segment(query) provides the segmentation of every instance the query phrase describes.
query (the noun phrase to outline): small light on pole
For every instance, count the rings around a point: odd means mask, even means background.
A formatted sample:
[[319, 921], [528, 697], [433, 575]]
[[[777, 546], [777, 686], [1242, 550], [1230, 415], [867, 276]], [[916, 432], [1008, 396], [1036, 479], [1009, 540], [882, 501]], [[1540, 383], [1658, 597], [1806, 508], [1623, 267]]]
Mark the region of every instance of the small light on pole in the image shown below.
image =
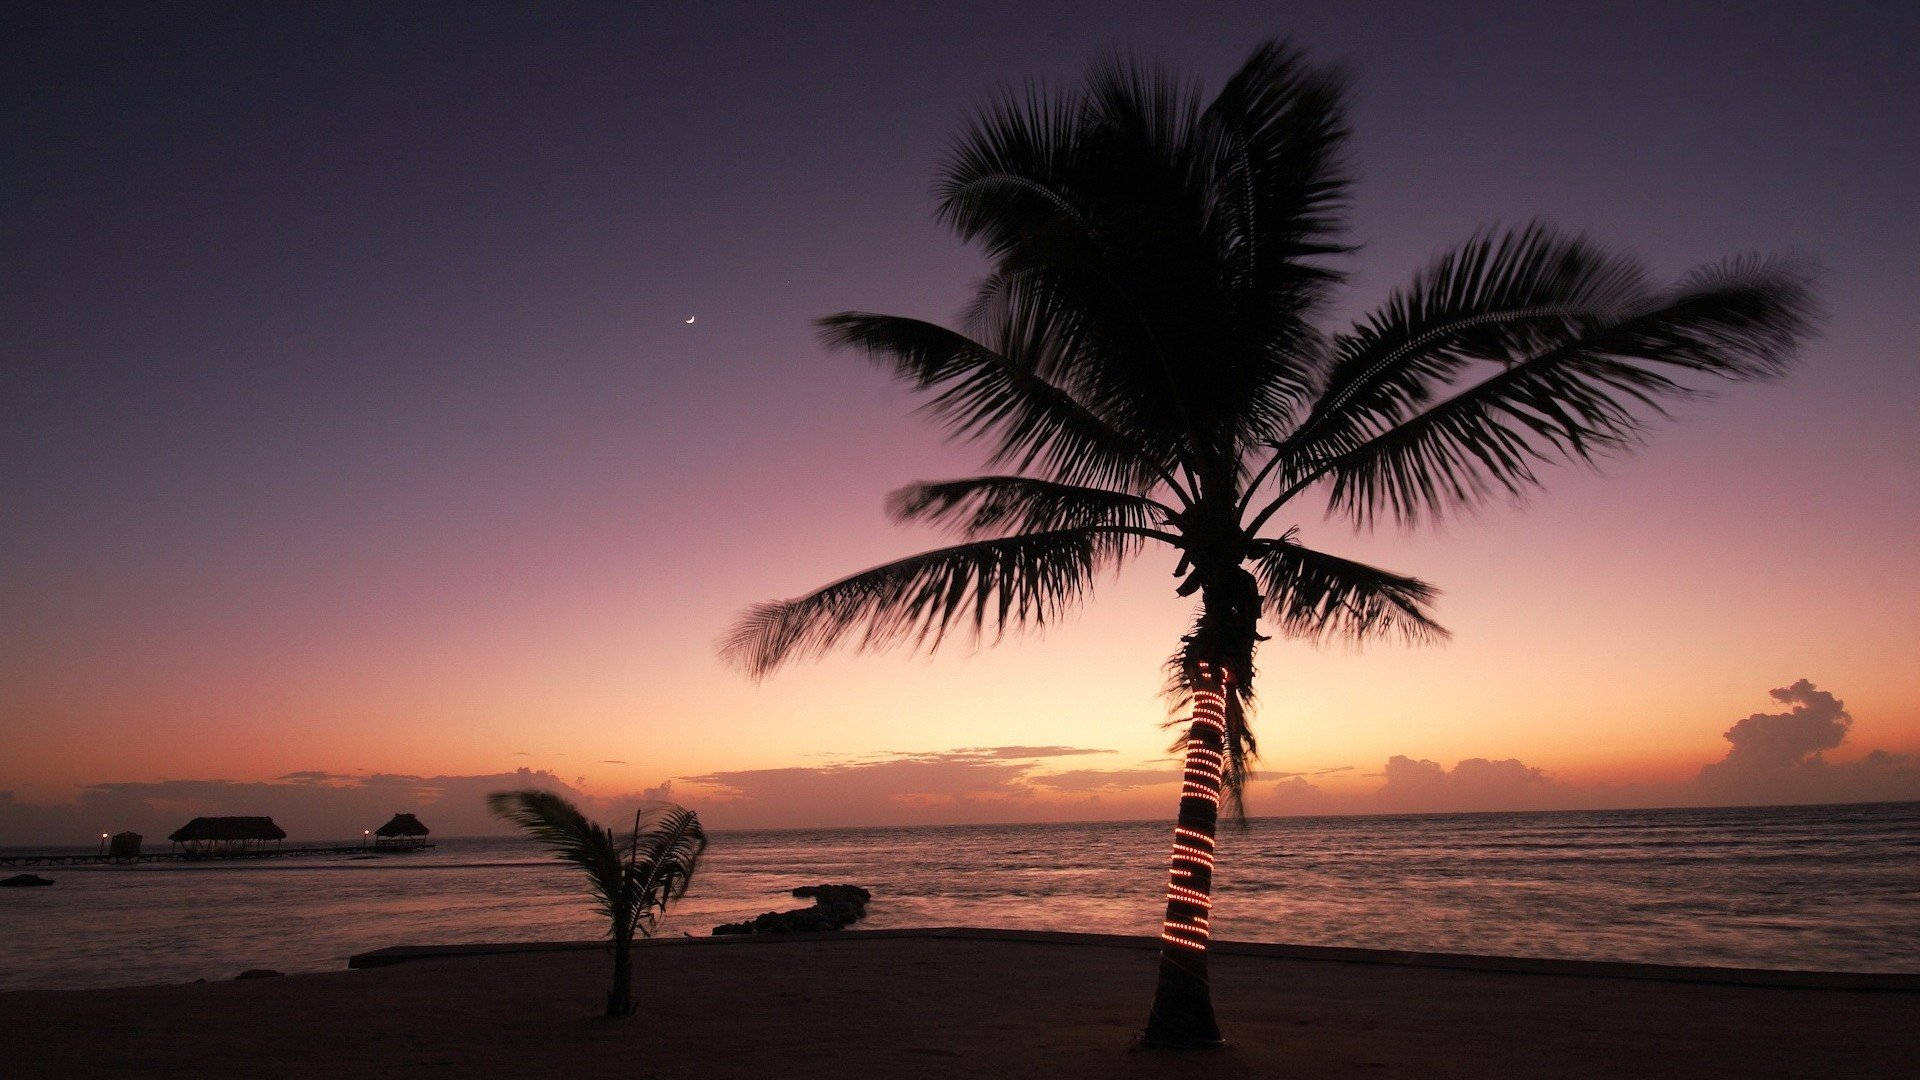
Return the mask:
[[99, 835], [101, 836], [100, 854], [104, 856], [106, 852], [107, 842], [109, 838], [109, 834], [105, 832]]
[[370, 846], [370, 830], [363, 830], [363, 848]]

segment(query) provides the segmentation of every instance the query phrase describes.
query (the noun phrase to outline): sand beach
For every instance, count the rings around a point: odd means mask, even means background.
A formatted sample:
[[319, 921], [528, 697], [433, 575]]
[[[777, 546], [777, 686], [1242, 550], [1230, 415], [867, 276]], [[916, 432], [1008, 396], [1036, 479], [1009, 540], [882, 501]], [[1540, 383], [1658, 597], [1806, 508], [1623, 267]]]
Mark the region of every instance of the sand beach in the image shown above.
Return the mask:
[[1906, 1077], [1920, 1060], [1920, 978], [1579, 963], [1220, 943], [1214, 957], [1215, 997], [1230, 1044], [1201, 1057], [1143, 1052], [1131, 1046], [1147, 1004], [1156, 952], [1147, 938], [983, 930], [906, 930], [738, 939], [673, 939], [642, 944], [636, 956], [638, 1017], [614, 1023], [598, 1017], [608, 971], [606, 952], [590, 943], [401, 950], [357, 958], [363, 970], [141, 988], [0, 993], [0, 1060], [8, 1077], [543, 1076], [722, 1080], [737, 1077], [1168, 1077], [1201, 1074], [1222, 1077]]

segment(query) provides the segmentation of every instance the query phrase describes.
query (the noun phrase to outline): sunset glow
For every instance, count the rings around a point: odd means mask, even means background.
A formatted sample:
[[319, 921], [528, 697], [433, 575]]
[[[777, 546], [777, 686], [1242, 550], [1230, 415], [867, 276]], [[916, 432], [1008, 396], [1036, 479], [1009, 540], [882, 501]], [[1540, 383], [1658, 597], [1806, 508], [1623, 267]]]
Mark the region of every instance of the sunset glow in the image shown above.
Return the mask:
[[[817, 25], [749, 33], [691, 14], [603, 53], [587, 29], [539, 25], [477, 42], [468, 85], [440, 86], [325, 32], [218, 85], [162, 48], [127, 63], [76, 39], [47, 46], [82, 77], [41, 86], [24, 110], [85, 135], [37, 147], [20, 196], [36, 209], [9, 240], [23, 277], [7, 295], [0, 560], [0, 842], [89, 842], [142, 807], [156, 819], [274, 801], [294, 835], [349, 828], [346, 805], [400, 788], [433, 800], [523, 767], [607, 804], [669, 789], [714, 828], [1164, 817], [1178, 795], [1217, 792], [1217, 759], [1167, 755], [1161, 668], [1193, 616], [1165, 554], [1151, 553], [1044, 634], [929, 658], [841, 653], [754, 684], [718, 661], [714, 644], [738, 610], [930, 545], [933, 532], [889, 524], [883, 497], [905, 483], [980, 472], [979, 448], [945, 442], [882, 371], [817, 346], [809, 320], [850, 307], [951, 321], [984, 264], [930, 218], [927, 186], [957, 118], [998, 84], [1072, 76], [1099, 42], [1061, 39], [1038, 17], [985, 43], [954, 22], [914, 33], [949, 49], [878, 49]], [[1563, 468], [1540, 495], [1427, 530], [1359, 533], [1310, 509], [1296, 523], [1310, 542], [1436, 583], [1450, 643], [1312, 647], [1278, 637], [1261, 647], [1252, 815], [1920, 797], [1920, 768], [1920, 408], [1910, 179], [1919, 171], [1879, 45], [1835, 29], [1818, 62], [1788, 51], [1797, 30], [1719, 16], [1718, 43], [1568, 22], [1531, 58], [1482, 70], [1464, 43], [1391, 18], [1363, 37], [1332, 7], [1288, 27], [1357, 71], [1355, 234], [1348, 319], [1478, 225], [1545, 215], [1642, 254], [1664, 276], [1730, 252], [1802, 252], [1823, 265], [1824, 332], [1784, 381], [1702, 397], [1601, 473]], [[1133, 11], [1103, 29], [1217, 85], [1272, 17], [1249, 8], [1171, 36], [1158, 17]], [[1842, 733], [1771, 773], [1750, 770], [1727, 733], [1744, 718], [1798, 709]], [[304, 127], [306, 101], [343, 120]], [[564, 89], [528, 73], [569, 70]]]
[[1543, 5], [1517, 0], [887, 4], [24, 4], [6, 20], [9, 127], [0, 360], [0, 1073], [53, 1080], [145, 1074], [765, 1077], [1472, 1076], [1551, 1080], [1599, 1065], [1631, 1077], [1909, 1076], [1920, 966], [1920, 214], [1920, 9], [1894, 3]]

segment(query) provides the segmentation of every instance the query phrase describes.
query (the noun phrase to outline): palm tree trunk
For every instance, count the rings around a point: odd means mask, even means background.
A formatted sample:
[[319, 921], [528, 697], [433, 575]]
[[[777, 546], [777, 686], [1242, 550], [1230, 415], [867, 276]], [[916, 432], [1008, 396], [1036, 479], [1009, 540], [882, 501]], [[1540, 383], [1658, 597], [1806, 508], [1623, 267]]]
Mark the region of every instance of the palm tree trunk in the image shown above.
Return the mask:
[[1221, 1041], [1212, 1006], [1206, 959], [1216, 831], [1225, 747], [1225, 702], [1217, 674], [1193, 691], [1193, 713], [1186, 741], [1185, 773], [1171, 858], [1158, 985], [1143, 1042], [1149, 1047], [1182, 1048], [1218, 1046]]
[[631, 998], [631, 934], [616, 930], [613, 945], [613, 984], [607, 996], [606, 1013], [607, 1018], [619, 1018], [631, 1015], [634, 1011]]

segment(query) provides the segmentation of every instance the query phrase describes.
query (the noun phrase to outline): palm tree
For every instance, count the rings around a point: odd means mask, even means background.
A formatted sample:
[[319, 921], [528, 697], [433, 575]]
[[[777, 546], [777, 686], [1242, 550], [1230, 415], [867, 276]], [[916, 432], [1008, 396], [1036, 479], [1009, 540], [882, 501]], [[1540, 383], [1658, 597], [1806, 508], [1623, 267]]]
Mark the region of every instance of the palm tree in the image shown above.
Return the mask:
[[636, 932], [649, 937], [668, 904], [685, 894], [708, 841], [694, 812], [672, 804], [636, 811], [632, 833], [622, 837], [586, 818], [576, 806], [556, 794], [539, 790], [493, 792], [488, 797], [488, 807], [546, 845], [558, 858], [584, 869], [599, 909], [609, 917], [614, 957], [613, 982], [606, 1000], [606, 1017], [626, 1017], [634, 1012], [631, 991], [631, 945]]
[[854, 574], [800, 597], [750, 608], [721, 647], [754, 676], [839, 644], [937, 646], [956, 626], [994, 635], [1051, 620], [1084, 599], [1096, 577], [1155, 542], [1177, 552], [1178, 594], [1199, 596], [1197, 619], [1170, 662], [1169, 691], [1186, 727], [1184, 779], [1173, 842], [1158, 986], [1145, 1040], [1160, 1047], [1218, 1042], [1205, 965], [1217, 818], [1222, 805], [1236, 818], [1255, 743], [1248, 723], [1260, 622], [1296, 639], [1441, 638], [1430, 584], [1306, 546], [1297, 525], [1275, 520], [1312, 492], [1328, 515], [1368, 528], [1384, 515], [1405, 526], [1533, 487], [1545, 462], [1592, 459], [1626, 447], [1705, 375], [1738, 381], [1777, 375], [1789, 364], [1812, 319], [1809, 284], [1799, 265], [1750, 257], [1700, 269], [1672, 287], [1655, 287], [1638, 262], [1546, 225], [1483, 232], [1437, 260], [1348, 330], [1325, 334], [1313, 324], [1337, 283], [1346, 196], [1344, 78], [1281, 42], [1260, 46], [1211, 101], [1171, 74], [1124, 59], [1101, 64], [1072, 92], [1009, 94], [980, 111], [942, 166], [937, 216], [991, 259], [960, 331], [912, 318], [849, 311], [820, 320], [827, 344], [860, 349], [928, 396], [924, 408], [960, 437], [982, 441], [1004, 474], [910, 485], [890, 497], [895, 519], [951, 527], [961, 542]]

